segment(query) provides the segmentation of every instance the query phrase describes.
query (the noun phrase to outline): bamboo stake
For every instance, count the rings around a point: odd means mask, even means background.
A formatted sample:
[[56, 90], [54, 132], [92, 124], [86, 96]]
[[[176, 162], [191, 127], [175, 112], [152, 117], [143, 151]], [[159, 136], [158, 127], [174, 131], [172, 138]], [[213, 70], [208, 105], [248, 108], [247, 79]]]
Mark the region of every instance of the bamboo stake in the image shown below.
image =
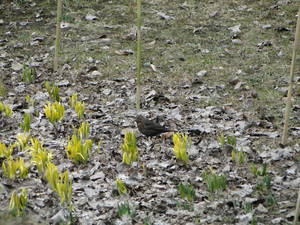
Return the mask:
[[61, 26], [62, 9], [62, 1], [64, 0], [57, 0], [57, 16], [56, 33], [55, 50], [54, 60], [53, 69], [55, 71], [57, 71], [58, 67], [58, 58], [60, 53], [60, 49], [61, 33]]
[[137, 0], [137, 41], [136, 66], [137, 73], [136, 74], [136, 109], [139, 110], [140, 110], [141, 98], [141, 0]]
[[297, 23], [295, 37], [293, 49], [291, 66], [290, 71], [289, 87], [288, 90], [287, 100], [285, 112], [284, 125], [282, 139], [282, 144], [285, 145], [287, 141], [288, 133], [288, 124], [290, 112], [291, 104], [291, 99], [293, 86], [294, 80], [295, 63], [296, 59], [296, 53], [299, 45], [300, 35], [300, 7], [298, 13], [298, 18]]
[[294, 218], [293, 225], [297, 225], [298, 220], [299, 216], [300, 202], [300, 189], [299, 187], [298, 197], [297, 201], [295, 214]]

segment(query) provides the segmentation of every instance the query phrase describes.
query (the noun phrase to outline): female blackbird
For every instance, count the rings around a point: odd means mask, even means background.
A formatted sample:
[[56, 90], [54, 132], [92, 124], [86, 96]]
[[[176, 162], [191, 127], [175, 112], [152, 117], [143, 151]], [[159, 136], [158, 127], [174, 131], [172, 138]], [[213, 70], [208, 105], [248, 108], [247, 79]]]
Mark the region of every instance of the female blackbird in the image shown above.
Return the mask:
[[170, 131], [170, 130], [163, 126], [153, 121], [147, 119], [140, 115], [138, 115], [136, 119], [137, 126], [139, 131], [146, 136], [156, 136], [162, 133], [164, 133]]

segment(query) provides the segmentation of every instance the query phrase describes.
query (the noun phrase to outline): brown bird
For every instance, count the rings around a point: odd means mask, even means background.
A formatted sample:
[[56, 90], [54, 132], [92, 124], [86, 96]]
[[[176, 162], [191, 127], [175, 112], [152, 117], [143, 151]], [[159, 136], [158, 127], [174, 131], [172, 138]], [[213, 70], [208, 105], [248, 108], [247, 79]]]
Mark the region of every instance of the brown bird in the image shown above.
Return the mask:
[[136, 119], [137, 126], [139, 131], [146, 136], [156, 136], [162, 133], [168, 132], [171, 131], [167, 128], [153, 121], [147, 119], [140, 115], [138, 115]]

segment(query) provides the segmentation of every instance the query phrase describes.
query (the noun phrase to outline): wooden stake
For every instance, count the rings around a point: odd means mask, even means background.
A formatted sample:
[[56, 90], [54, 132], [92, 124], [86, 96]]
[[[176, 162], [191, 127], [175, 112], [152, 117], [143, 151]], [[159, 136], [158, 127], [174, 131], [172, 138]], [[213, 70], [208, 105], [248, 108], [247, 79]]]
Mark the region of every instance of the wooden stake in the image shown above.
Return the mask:
[[57, 16], [56, 33], [55, 50], [54, 61], [53, 66], [53, 70], [56, 71], [57, 71], [58, 67], [58, 60], [60, 52], [60, 48], [61, 34], [61, 26], [62, 8], [62, 0], [57, 0]]
[[141, 0], [137, 0], [137, 40], [136, 65], [136, 71], [137, 69], [136, 78], [136, 109], [139, 110], [140, 110], [141, 98]]
[[293, 225], [297, 225], [298, 223], [299, 214], [300, 206], [300, 189], [299, 187], [298, 197], [297, 201], [295, 214], [294, 218]]
[[282, 144], [285, 145], [287, 141], [288, 133], [288, 124], [290, 112], [291, 104], [291, 99], [293, 86], [294, 80], [295, 63], [296, 59], [296, 53], [299, 46], [300, 34], [300, 9], [299, 7], [298, 16], [298, 17], [296, 29], [294, 44], [292, 56], [292, 61], [290, 71], [289, 87], [288, 90], [287, 100], [285, 112], [284, 125], [282, 139]]

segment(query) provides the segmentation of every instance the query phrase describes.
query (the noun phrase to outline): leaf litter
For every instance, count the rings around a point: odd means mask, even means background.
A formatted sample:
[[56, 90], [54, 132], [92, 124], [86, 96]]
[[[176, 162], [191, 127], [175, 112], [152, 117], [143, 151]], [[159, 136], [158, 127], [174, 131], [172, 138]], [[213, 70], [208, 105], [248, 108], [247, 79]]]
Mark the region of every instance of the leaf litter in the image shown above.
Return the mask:
[[[135, 99], [134, 64], [135, 32], [126, 3], [109, 2], [90, 5], [91, 11], [84, 8], [73, 12], [74, 22], [66, 21], [63, 25], [63, 53], [61, 60], [63, 70], [61, 75], [52, 73], [51, 47], [53, 43], [55, 7], [36, 4], [28, 8], [17, 7], [14, 2], [1, 4], [1, 11], [8, 4], [12, 7], [12, 15], [5, 13], [0, 21], [0, 53], [1, 81], [8, 90], [8, 94], [0, 99], [13, 106], [14, 118], [8, 119], [0, 115], [0, 141], [11, 144], [20, 130], [18, 124], [22, 122], [25, 96], [29, 95], [36, 103], [33, 109], [40, 112], [32, 121], [32, 135], [42, 141], [54, 156], [53, 162], [62, 170], [68, 169], [73, 179], [73, 204], [80, 224], [131, 224], [142, 223], [147, 216], [153, 224], [195, 224], [200, 221], [204, 224], [248, 224], [254, 221], [261, 223], [285, 224], [292, 222], [297, 190], [299, 186], [299, 142], [284, 148], [277, 147], [281, 132], [282, 106], [275, 103], [285, 96], [272, 90], [287, 85], [279, 77], [287, 73], [283, 68], [289, 66], [290, 45], [295, 23], [294, 17], [296, 1], [276, 1], [272, 3], [242, 1], [241, 5], [232, 1], [205, 1], [197, 3], [176, 1], [171, 4], [148, 1], [144, 7], [143, 37], [147, 47], [142, 53], [148, 64], [143, 66], [144, 75], [143, 100], [143, 114], [190, 136], [193, 144], [189, 150], [190, 164], [186, 167], [175, 160], [171, 138], [147, 138], [137, 133], [140, 159], [130, 169], [122, 164], [121, 148], [123, 129], [132, 129], [136, 132], [134, 103]], [[79, 121], [70, 110], [56, 131], [43, 114], [43, 107], [49, 99], [44, 88], [44, 81], [55, 81], [60, 88], [63, 105], [67, 106], [70, 93], [78, 93], [87, 106], [85, 120], [91, 124], [91, 135], [95, 143], [89, 162], [85, 165], [73, 165], [64, 153], [68, 138]], [[30, 178], [20, 181], [11, 182], [1, 177], [1, 211], [8, 206], [11, 187], [30, 187], [30, 207], [28, 212], [46, 223], [51, 222], [66, 221], [70, 215], [59, 206], [59, 200], [32, 168]], [[135, 213], [133, 217], [117, 217], [117, 208], [123, 198], [115, 194], [115, 179], [122, 178], [130, 190], [129, 202]], [[228, 180], [228, 189], [213, 195], [209, 193], [201, 175], [210, 170], [225, 174]], [[221, 148], [218, 139], [221, 134], [237, 137], [236, 149], [247, 153], [247, 163], [238, 166], [232, 159], [231, 149]], [[259, 169], [265, 162], [268, 166], [268, 171], [272, 179], [269, 193], [259, 189], [260, 176], [255, 177], [249, 169], [251, 164], [257, 164]], [[192, 210], [184, 209], [177, 188], [179, 183], [192, 183], [196, 192]], [[35, 67], [38, 75], [34, 84], [21, 83], [23, 64]], [[299, 120], [292, 119], [292, 140], [299, 140]], [[255, 13], [263, 20], [258, 23], [253, 23], [251, 13]], [[274, 118], [259, 109], [259, 105], [266, 106]], [[274, 20], [272, 12], [289, 22]], [[270, 205], [270, 193], [276, 198], [276, 204]], [[24, 15], [34, 15], [34, 20], [28, 21]], [[101, 141], [100, 152], [96, 146], [97, 141]], [[47, 7], [41, 12], [38, 7]]]

